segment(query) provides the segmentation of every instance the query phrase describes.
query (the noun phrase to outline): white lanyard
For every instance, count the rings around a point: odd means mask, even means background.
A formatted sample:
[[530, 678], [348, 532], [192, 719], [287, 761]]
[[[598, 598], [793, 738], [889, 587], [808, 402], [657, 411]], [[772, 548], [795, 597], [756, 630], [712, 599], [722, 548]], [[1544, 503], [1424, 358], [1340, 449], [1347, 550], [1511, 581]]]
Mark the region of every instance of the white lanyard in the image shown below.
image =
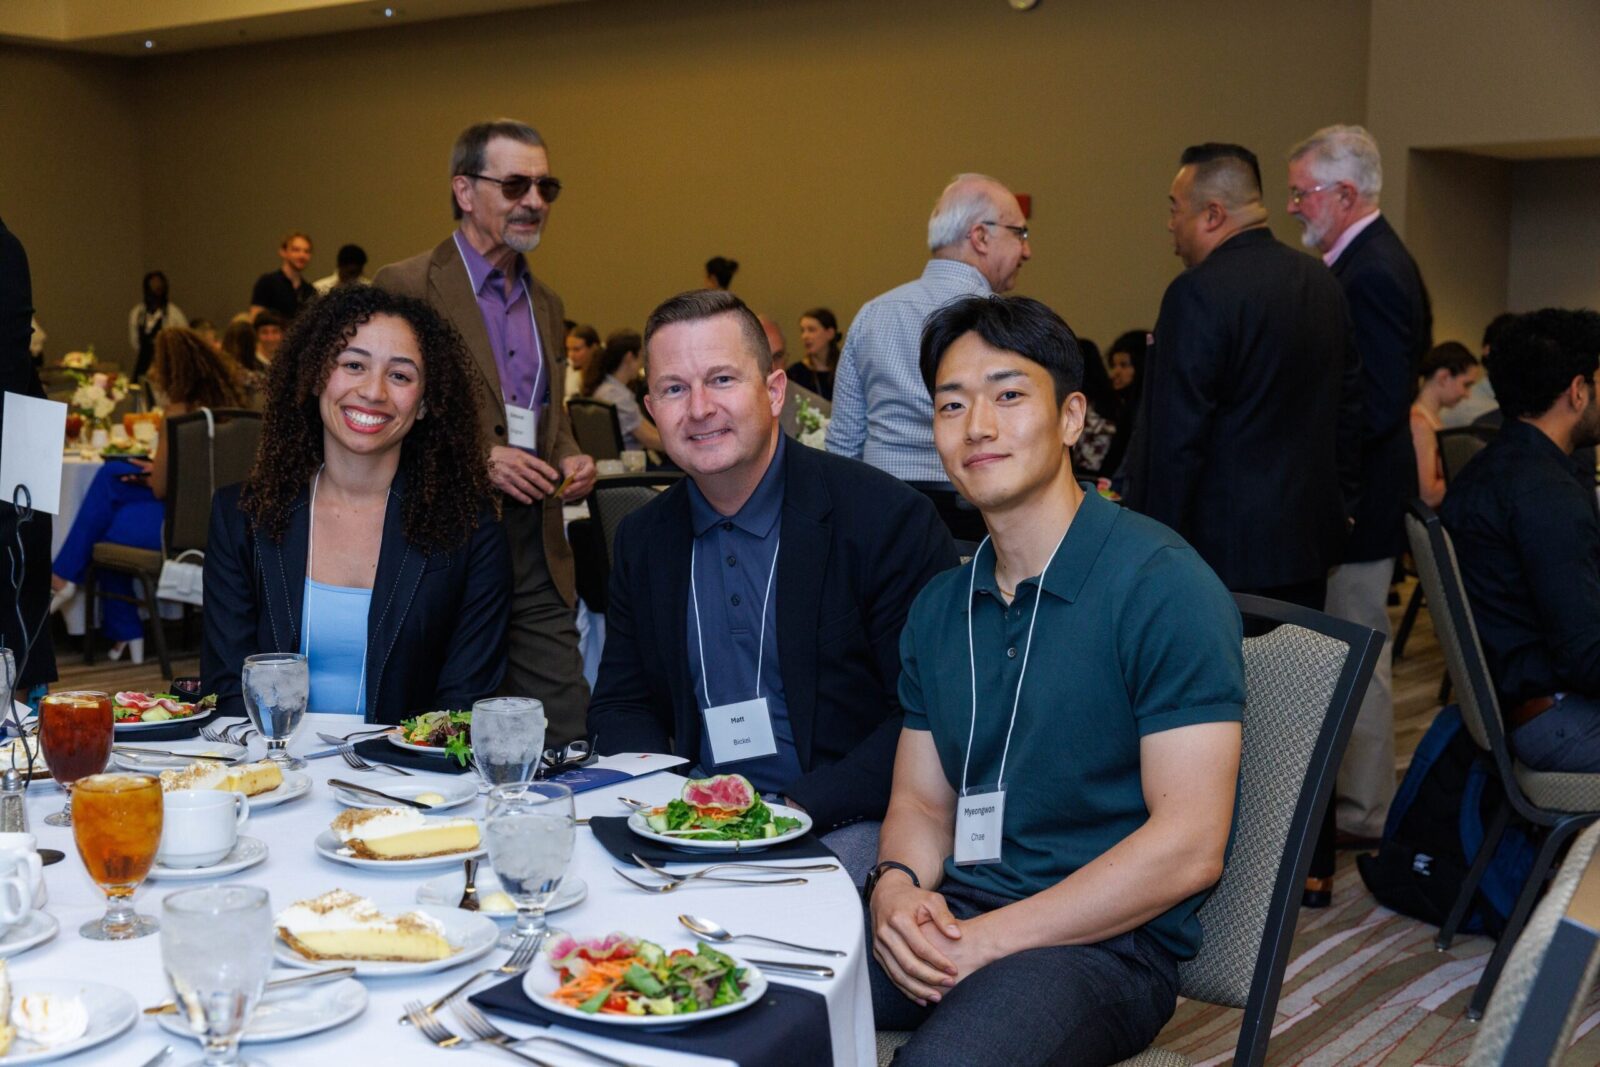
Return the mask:
[[[1066, 535], [1065, 530], [1040, 574], [1021, 665], [996, 788], [1003, 790], [1004, 770], [1018, 709], [1040, 602], [1042, 598], [1044, 580], [1050, 565], [1064, 542]], [[969, 645], [969, 665], [972, 687], [971, 710], [971, 723], [969, 727], [969, 739], [963, 766], [961, 795], [966, 795], [968, 772], [975, 734], [977, 707], [975, 656], [972, 621], [976, 571], [983, 546], [991, 540], [987, 535], [973, 555], [969, 580], [969, 595], [967, 605], [967, 614]]]
[[[311, 581], [314, 539], [315, 517], [315, 500], [323, 466], [319, 466], [319, 470], [314, 477], [309, 506], [308, 543], [306, 570], [307, 581]], [[364, 699], [367, 656], [366, 631], [363, 627], [363, 645], [361, 657], [361, 667], [355, 704], [355, 713], [364, 714]], [[311, 614], [309, 610], [309, 595], [303, 595], [302, 646], [301, 653], [309, 658], [311, 643]]]
[[[524, 281], [523, 288], [526, 299], [532, 339], [536, 357], [536, 373], [528, 407], [530, 411], [536, 411], [540, 394], [539, 385], [544, 375], [545, 360], [538, 328], [532, 309], [532, 295]], [[471, 280], [471, 271], [460, 243], [460, 232], [458, 229], [453, 236], [464, 268], [468, 275], [469, 284]]]
[[[708, 707], [714, 703], [709, 692], [709, 679], [704, 658], [703, 639], [695, 576], [698, 538], [691, 541], [691, 593], [696, 625], [697, 643], [702, 671], [702, 681]], [[768, 607], [781, 541], [781, 535], [775, 542], [774, 554], [763, 600], [755, 681], [755, 698], [760, 699], [761, 668], [764, 652], [764, 639]]]

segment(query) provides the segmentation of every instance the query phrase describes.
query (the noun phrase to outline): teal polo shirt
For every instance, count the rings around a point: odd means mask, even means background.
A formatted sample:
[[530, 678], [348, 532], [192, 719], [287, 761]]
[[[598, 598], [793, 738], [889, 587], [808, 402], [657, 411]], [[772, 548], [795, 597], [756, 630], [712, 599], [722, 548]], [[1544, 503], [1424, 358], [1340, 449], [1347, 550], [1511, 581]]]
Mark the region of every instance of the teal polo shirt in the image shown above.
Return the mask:
[[[1039, 611], [1004, 774], [1006, 794], [1001, 862], [965, 868], [945, 863], [944, 879], [1017, 900], [1043, 892], [1114, 846], [1149, 819], [1141, 788], [1139, 742], [1146, 735], [1200, 723], [1241, 720], [1245, 694], [1241, 620], [1232, 597], [1194, 550], [1166, 526], [1103, 499], [1090, 487], [1047, 573], [1022, 582], [1008, 607], [995, 586], [993, 545], [985, 545], [971, 562], [933, 578], [913, 604], [901, 638], [900, 700], [908, 729], [931, 731], [946, 778], [959, 793], [969, 734], [973, 736], [968, 792], [992, 789], [998, 777], [1035, 603]], [[1202, 940], [1196, 910], [1206, 894], [1200, 892], [1149, 922], [1145, 928], [1179, 959], [1193, 958]], [[970, 605], [978, 708], [974, 728], [967, 617]]]

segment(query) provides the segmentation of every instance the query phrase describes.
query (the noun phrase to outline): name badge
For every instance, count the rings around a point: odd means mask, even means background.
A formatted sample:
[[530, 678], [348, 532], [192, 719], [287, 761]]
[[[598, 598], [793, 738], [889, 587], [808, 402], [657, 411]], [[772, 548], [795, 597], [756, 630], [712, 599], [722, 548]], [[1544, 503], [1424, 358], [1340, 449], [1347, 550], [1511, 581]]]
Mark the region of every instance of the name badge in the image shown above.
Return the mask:
[[776, 754], [776, 746], [767, 698], [755, 699], [703, 709], [703, 714], [713, 760], [719, 766]]
[[505, 405], [508, 441], [511, 446], [533, 451], [537, 451], [536, 426], [537, 422], [535, 412], [530, 409], [512, 405]]
[[986, 792], [966, 794], [958, 797], [957, 802], [954, 848], [954, 861], [959, 866], [971, 866], [1000, 862], [1003, 829], [1005, 794], [1003, 788]]

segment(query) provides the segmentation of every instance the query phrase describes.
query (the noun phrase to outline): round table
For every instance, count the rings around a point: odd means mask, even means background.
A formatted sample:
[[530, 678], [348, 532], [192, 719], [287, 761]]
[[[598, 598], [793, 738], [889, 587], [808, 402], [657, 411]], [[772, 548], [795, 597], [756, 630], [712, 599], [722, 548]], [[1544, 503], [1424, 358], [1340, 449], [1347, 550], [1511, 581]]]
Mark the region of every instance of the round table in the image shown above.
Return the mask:
[[[600, 936], [615, 930], [648, 938], [668, 948], [693, 948], [694, 937], [675, 920], [682, 911], [702, 915], [734, 930], [846, 950], [849, 957], [835, 960], [742, 941], [727, 948], [737, 955], [828, 964], [837, 976], [825, 981], [778, 979], [826, 996], [836, 1066], [876, 1063], [863, 921], [858, 894], [844, 871], [811, 875], [805, 886], [690, 888], [666, 894], [648, 894], [628, 886], [610, 869], [618, 863], [580, 826], [571, 871], [589, 884], [587, 900], [552, 917], [552, 924], [579, 936]], [[36, 783], [29, 788], [28, 817], [41, 846], [65, 850], [68, 858], [45, 870], [50, 912], [62, 925], [55, 939], [9, 960], [14, 982], [53, 978], [107, 982], [131, 991], [142, 1008], [172, 995], [161, 965], [159, 935], [126, 942], [93, 942], [80, 937], [78, 927], [104, 912], [103, 898], [76, 854], [70, 830], [44, 826], [43, 816], [60, 808], [64, 794], [51, 783]], [[333, 776], [379, 787], [399, 777], [384, 772], [355, 772], [336, 757], [309, 762], [313, 786], [309, 795], [253, 813], [243, 833], [265, 840], [271, 852], [262, 864], [221, 881], [267, 887], [275, 910], [338, 887], [370, 897], [390, 915], [414, 905], [417, 885], [450, 869], [388, 873], [352, 868], [315, 855], [311, 842], [341, 810], [326, 782]], [[507, 954], [499, 949], [480, 959], [443, 972], [412, 978], [364, 979], [371, 998], [366, 1013], [340, 1027], [294, 1041], [246, 1046], [250, 1057], [276, 1067], [304, 1063], [443, 1063], [469, 1059], [434, 1049], [421, 1035], [397, 1023], [405, 1000], [433, 1000], [476, 970], [499, 964]], [[179, 1062], [198, 1056], [198, 1044], [175, 1038], [143, 1016], [130, 1031], [65, 1063], [137, 1067], [169, 1043], [175, 1046]], [[618, 795], [659, 803], [678, 795], [683, 778], [661, 772], [575, 796], [578, 816], [623, 814]], [[728, 1063], [559, 1029], [564, 1038], [646, 1065]], [[291, 749], [303, 753], [327, 746], [314, 737], [317, 730], [346, 734], [360, 725], [350, 716], [310, 715]], [[164, 894], [202, 882], [147, 881], [135, 898], [139, 913], [158, 916]], [[591, 1067], [595, 1061], [534, 1041], [525, 1050], [553, 1064]], [[493, 1019], [502, 1029], [520, 1037], [536, 1029], [502, 1017]], [[496, 1050], [474, 1048], [471, 1054], [484, 1061], [510, 1059]], [[449, 813], [483, 815], [482, 799]], [[473, 988], [478, 992], [503, 979], [496, 975]], [[295, 973], [276, 967], [273, 978]]]

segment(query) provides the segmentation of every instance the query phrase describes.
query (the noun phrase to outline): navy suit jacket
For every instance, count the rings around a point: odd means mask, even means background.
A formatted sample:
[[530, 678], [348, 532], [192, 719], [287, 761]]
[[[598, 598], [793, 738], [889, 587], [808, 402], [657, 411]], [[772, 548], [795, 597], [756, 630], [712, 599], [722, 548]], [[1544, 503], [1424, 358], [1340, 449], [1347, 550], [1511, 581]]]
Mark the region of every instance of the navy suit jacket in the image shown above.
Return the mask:
[[[495, 694], [504, 676], [511, 573], [508, 545], [501, 524], [486, 512], [464, 546], [449, 552], [426, 552], [405, 541], [401, 511], [405, 480], [402, 473], [394, 483], [386, 512], [368, 622], [366, 722], [391, 723], [426, 710], [470, 709], [474, 701]], [[258, 533], [238, 506], [241, 484], [219, 489], [214, 498], [204, 565], [205, 607], [201, 667], [206, 692], [217, 694], [220, 715], [244, 715], [240, 678], [244, 657], [261, 652], [300, 652], [309, 523], [308, 493], [303, 492], [294, 506], [281, 543]]]
[[[802, 775], [782, 791], [808, 810], [820, 833], [862, 819], [881, 819], [886, 810], [903, 714], [898, 702], [900, 634], [912, 602], [929, 579], [959, 562], [951, 538], [927, 498], [874, 467], [789, 442], [785, 449], [785, 485], [776, 586], [780, 667]], [[604, 653], [587, 721], [597, 752], [673, 752], [697, 760], [703, 723], [688, 671], [687, 613], [692, 529], [687, 485], [679, 483], [624, 519], [615, 538]]]
[[1404, 514], [1418, 491], [1416, 458], [1410, 431], [1409, 413], [1421, 360], [1432, 344], [1432, 318], [1428, 295], [1417, 265], [1392, 227], [1380, 216], [1352, 240], [1331, 267], [1349, 302], [1356, 347], [1362, 364], [1364, 430], [1361, 453], [1361, 494], [1354, 512], [1355, 523], [1343, 556], [1345, 562], [1364, 562], [1396, 557], [1405, 551]]

